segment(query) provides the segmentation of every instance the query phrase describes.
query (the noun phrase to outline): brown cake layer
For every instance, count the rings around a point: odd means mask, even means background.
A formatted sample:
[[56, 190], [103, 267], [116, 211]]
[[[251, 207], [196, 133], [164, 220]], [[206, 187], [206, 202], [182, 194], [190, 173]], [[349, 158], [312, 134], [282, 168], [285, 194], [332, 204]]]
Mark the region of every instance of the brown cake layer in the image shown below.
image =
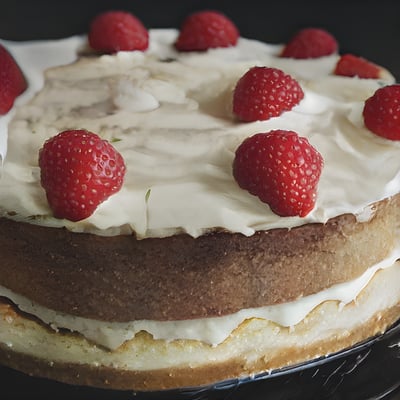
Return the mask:
[[399, 196], [375, 204], [375, 213], [368, 222], [357, 222], [353, 215], [343, 215], [330, 220], [325, 224], [309, 224], [289, 230], [279, 229], [257, 233], [251, 237], [223, 232], [206, 235], [195, 239], [187, 235], [178, 235], [166, 238], [137, 240], [134, 236], [105, 237], [89, 234], [77, 234], [64, 229], [46, 227], [0, 218], [0, 284], [48, 308], [77, 316], [110, 321], [129, 321], [142, 319], [159, 320], [179, 320], [224, 315], [243, 309], [287, 302], [322, 290], [334, 284], [354, 279], [375, 263], [380, 261], [393, 249]]

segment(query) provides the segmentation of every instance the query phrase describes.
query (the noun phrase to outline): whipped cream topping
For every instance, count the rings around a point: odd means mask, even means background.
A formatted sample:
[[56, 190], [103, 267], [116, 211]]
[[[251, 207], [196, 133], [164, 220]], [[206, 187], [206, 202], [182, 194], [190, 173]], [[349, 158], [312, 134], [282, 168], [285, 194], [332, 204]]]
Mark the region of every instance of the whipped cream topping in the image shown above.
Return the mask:
[[[196, 53], [178, 53], [173, 46], [177, 30], [150, 30], [150, 48], [145, 52], [121, 52], [114, 55], [84, 57], [71, 64], [77, 57], [77, 50], [86, 43], [84, 37], [76, 37], [61, 41], [22, 43], [4, 42], [16, 58], [29, 81], [29, 90], [17, 100], [16, 105], [10, 114], [0, 118], [0, 153], [3, 163], [0, 185], [0, 213], [47, 226], [65, 227], [76, 232], [90, 232], [103, 235], [136, 234], [138, 238], [167, 236], [184, 232], [196, 237], [210, 230], [221, 229], [250, 236], [258, 230], [320, 222], [344, 213], [352, 213], [364, 220], [370, 213], [370, 204], [400, 192], [400, 144], [377, 137], [365, 128], [362, 117], [363, 102], [383, 85], [394, 82], [389, 72], [386, 80], [359, 79], [331, 75], [339, 55], [309, 60], [284, 59], [278, 56], [282, 46], [241, 38], [237, 46]], [[38, 152], [45, 140], [63, 130], [75, 128], [90, 130], [111, 141], [125, 159], [127, 171], [123, 188], [99, 206], [93, 215], [83, 221], [75, 222], [53, 218], [40, 183]], [[319, 185], [316, 206], [306, 218], [278, 216], [256, 197], [239, 188], [232, 176], [232, 163], [237, 146], [248, 136], [274, 129], [289, 129], [307, 137], [323, 156], [325, 163]], [[306, 96], [294, 109], [268, 121], [241, 123], [232, 114], [232, 91], [238, 79], [255, 64], [280, 68], [297, 79]], [[46, 69], [59, 64], [69, 65]]]
[[268, 320], [284, 327], [292, 327], [302, 321], [317, 306], [327, 301], [337, 301], [341, 308], [355, 300], [377, 272], [390, 267], [394, 267], [396, 260], [400, 258], [400, 246], [397, 246], [387, 258], [369, 268], [360, 276], [354, 280], [334, 285], [318, 293], [300, 298], [294, 301], [270, 306], [240, 310], [239, 312], [227, 316], [177, 321], [162, 321], [140, 320], [129, 322], [107, 322], [69, 315], [46, 308], [0, 285], [0, 295], [9, 299], [23, 311], [35, 316], [55, 330], [63, 328], [74, 332], [78, 332], [88, 339], [107, 348], [114, 350], [135, 336], [139, 331], [145, 331], [151, 334], [154, 339], [175, 340], [183, 339], [196, 340], [215, 346], [227, 339], [233, 330], [246, 320], [255, 318]]
[[28, 84], [27, 90], [16, 99], [14, 106], [9, 113], [0, 116], [0, 158], [3, 162], [7, 152], [8, 126], [15, 113], [16, 107], [25, 103], [33, 97], [35, 93], [43, 87], [44, 83], [44, 71], [48, 68], [59, 65], [71, 63], [76, 60], [78, 51], [82, 44], [82, 38], [76, 37], [66, 38], [68, 39], [48, 41], [44, 42], [40, 41], [22, 42], [14, 42], [0, 39], [0, 43], [4, 45], [22, 68]]

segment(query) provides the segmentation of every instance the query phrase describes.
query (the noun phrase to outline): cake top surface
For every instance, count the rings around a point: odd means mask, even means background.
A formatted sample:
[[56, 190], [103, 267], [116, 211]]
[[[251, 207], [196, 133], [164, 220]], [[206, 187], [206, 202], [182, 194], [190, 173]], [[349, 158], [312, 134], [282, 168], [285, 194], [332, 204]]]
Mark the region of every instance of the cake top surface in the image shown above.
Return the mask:
[[[114, 55], [79, 57], [78, 53], [87, 40], [83, 36], [53, 41], [17, 43], [3, 41], [19, 63], [29, 83], [29, 88], [17, 101], [11, 112], [0, 118], [0, 154], [3, 160], [0, 184], [0, 205], [3, 214], [49, 226], [65, 226], [69, 229], [107, 235], [135, 233], [139, 238], [162, 237], [184, 232], [196, 237], [211, 230], [219, 229], [251, 235], [258, 230], [298, 226], [306, 223], [323, 222], [340, 214], [353, 213], [360, 219], [369, 218], [371, 212], [369, 204], [400, 192], [400, 172], [399, 143], [376, 136], [365, 127], [362, 117], [364, 103], [377, 89], [394, 81], [389, 72], [385, 79], [365, 79], [337, 76], [332, 73], [339, 58], [338, 54], [312, 59], [299, 60], [278, 57], [282, 47], [240, 37], [236, 46], [199, 52], [178, 52], [173, 45], [179, 32], [173, 29], [150, 29], [149, 49], [143, 52], [120, 52]], [[87, 129], [110, 141], [125, 159], [127, 171], [122, 189], [100, 205], [88, 219], [77, 222], [53, 218], [39, 179], [38, 153], [45, 140], [66, 129]], [[232, 176], [232, 164], [236, 148], [246, 137], [275, 129], [293, 130], [306, 137], [324, 158], [324, 166], [318, 187], [316, 206], [306, 217], [281, 217], [272, 212], [269, 206], [239, 187]], [[258, 65], [279, 68], [296, 78], [304, 92], [304, 98], [291, 110], [267, 121], [241, 122], [232, 114], [232, 92], [238, 79], [250, 68]]]

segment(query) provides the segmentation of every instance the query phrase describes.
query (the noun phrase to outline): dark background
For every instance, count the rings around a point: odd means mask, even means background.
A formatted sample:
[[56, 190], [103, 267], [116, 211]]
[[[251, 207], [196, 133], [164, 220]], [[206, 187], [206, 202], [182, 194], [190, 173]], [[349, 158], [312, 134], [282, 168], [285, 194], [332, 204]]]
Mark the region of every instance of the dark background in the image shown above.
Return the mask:
[[331, 32], [338, 39], [341, 53], [350, 52], [360, 55], [386, 67], [400, 80], [400, 0], [350, 0], [346, 1], [300, 0], [281, 0], [265, 1], [248, 0], [244, 1], [226, 0], [205, 1], [201, 0], [182, 0], [178, 1], [158, 0], [117, 0], [113, 1], [101, 0], [94, 1], [76, 0], [63, 1], [35, 0], [0, 0], [0, 37], [4, 39], [22, 40], [31, 39], [57, 38], [86, 32], [91, 18], [101, 11], [112, 9], [130, 10], [140, 18], [148, 28], [155, 27], [178, 27], [183, 18], [191, 11], [205, 9], [218, 9], [227, 14], [237, 25], [243, 36], [274, 43], [283, 43], [299, 28], [309, 26], [323, 27]]
[[[210, 1], [192, 0], [169, 1], [133, 0], [98, 1], [72, 0], [67, 1], [31, 0], [0, 0], [0, 38], [12, 40], [51, 39], [86, 33], [91, 19], [99, 12], [112, 9], [120, 9], [132, 11], [149, 28], [177, 27], [186, 15], [196, 10], [215, 9], [224, 12], [235, 22], [243, 36], [273, 43], [284, 43], [300, 28], [310, 26], [325, 28], [335, 36], [339, 43], [341, 53], [350, 52], [364, 57], [388, 68], [400, 82], [400, 0], [355, 0], [343, 1], [301, 0], [247, 1], [223, 0]], [[224, 395], [195, 394], [193, 398], [200, 399], [280, 399], [335, 400], [400, 399], [400, 393], [389, 395], [393, 388], [400, 386], [400, 353], [396, 344], [399, 340], [399, 332], [377, 344], [373, 349], [367, 348], [333, 364], [313, 370], [301, 371], [297, 374], [280, 378], [267, 385], [263, 383], [235, 390]], [[44, 380], [26, 377], [22, 374], [0, 367], [0, 400], [33, 398], [50, 399], [56, 398], [81, 399], [138, 399], [142, 397], [126, 393], [112, 393], [68, 386]], [[177, 400], [178, 396], [169, 398]], [[304, 398], [301, 394], [308, 393]]]

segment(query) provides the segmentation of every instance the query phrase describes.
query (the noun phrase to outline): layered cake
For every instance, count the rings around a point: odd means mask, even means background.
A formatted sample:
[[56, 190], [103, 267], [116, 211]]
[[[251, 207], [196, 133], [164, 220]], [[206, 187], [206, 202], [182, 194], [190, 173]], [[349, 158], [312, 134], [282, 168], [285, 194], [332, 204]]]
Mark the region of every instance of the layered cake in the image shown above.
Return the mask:
[[[218, 13], [210, 11], [190, 16], [180, 29], [145, 29], [138, 19], [111, 13], [94, 22], [88, 35], [59, 40], [20, 43], [0, 42], [17, 66], [7, 78], [12, 81], [20, 69], [27, 87], [10, 91], [13, 100], [0, 118], [0, 154], [2, 160], [0, 186], [0, 363], [27, 373], [73, 384], [140, 391], [200, 386], [277, 370], [337, 353], [382, 333], [400, 318], [400, 248], [397, 235], [400, 182], [399, 88], [390, 72], [355, 55], [342, 55], [333, 36], [319, 29], [305, 29], [290, 44], [269, 44], [241, 37], [233, 23]], [[111, 24], [120, 17], [130, 26], [121, 32]], [[216, 29], [204, 30], [208, 22]]]

